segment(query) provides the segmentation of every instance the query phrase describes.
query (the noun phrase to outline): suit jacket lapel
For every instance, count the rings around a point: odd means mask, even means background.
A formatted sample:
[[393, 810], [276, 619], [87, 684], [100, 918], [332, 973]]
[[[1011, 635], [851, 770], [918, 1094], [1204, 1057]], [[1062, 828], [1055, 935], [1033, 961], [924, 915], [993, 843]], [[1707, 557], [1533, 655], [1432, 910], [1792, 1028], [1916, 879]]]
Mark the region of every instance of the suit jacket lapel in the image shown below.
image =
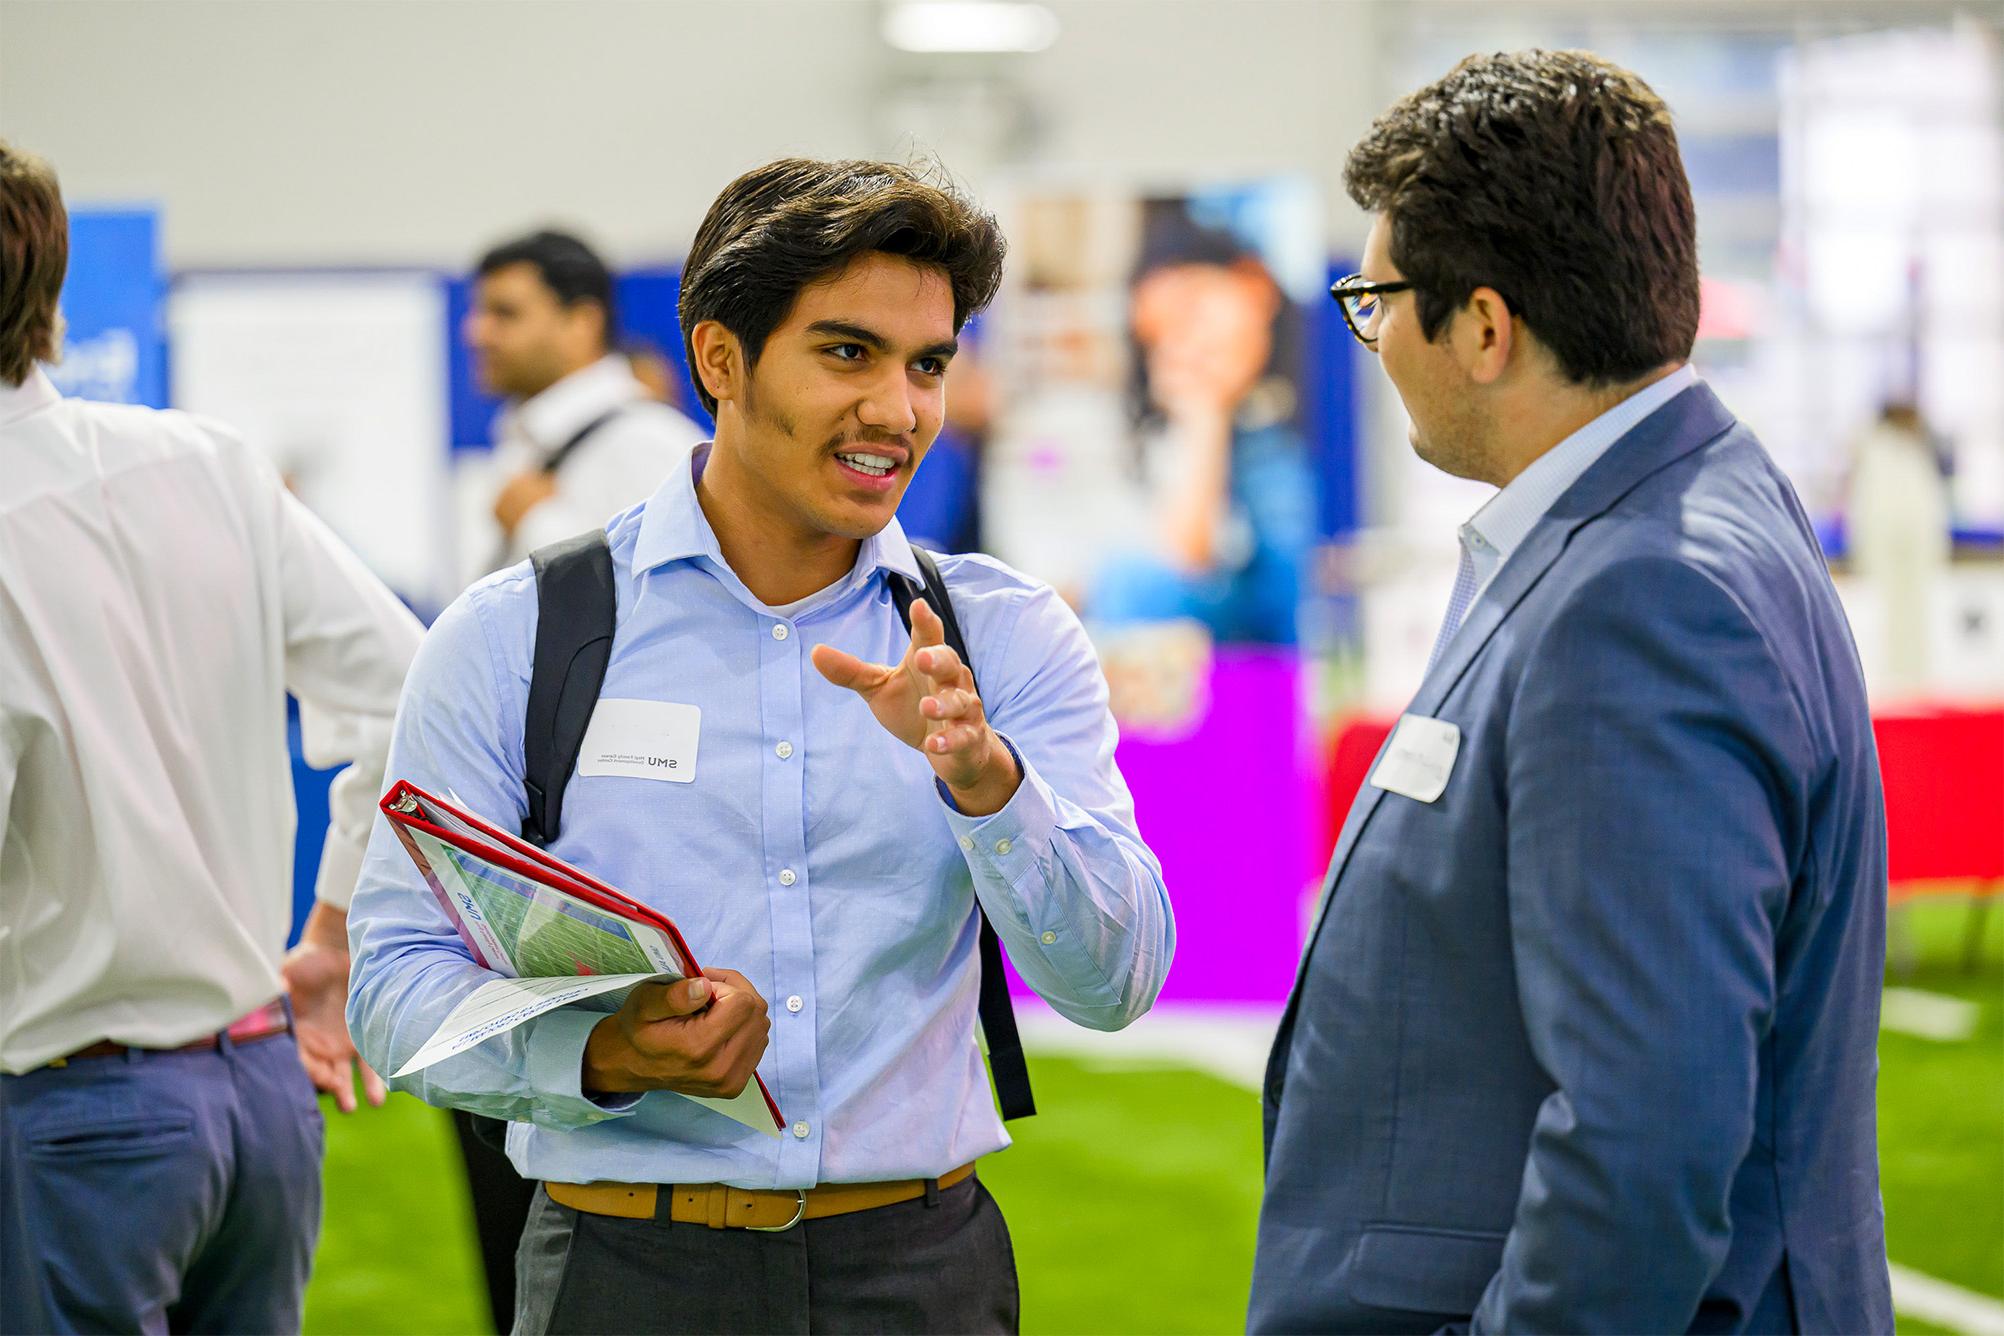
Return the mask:
[[[1432, 717], [1492, 636], [1562, 554], [1575, 530], [1607, 511], [1645, 479], [1728, 430], [1736, 419], [1702, 382], [1681, 393], [1618, 439], [1553, 505], [1483, 591], [1459, 631], [1422, 682], [1406, 712]], [[1364, 830], [1386, 793], [1368, 782], [1384, 752], [1382, 747], [1350, 812], [1333, 853], [1315, 923], [1299, 966], [1303, 973], [1342, 874]]]

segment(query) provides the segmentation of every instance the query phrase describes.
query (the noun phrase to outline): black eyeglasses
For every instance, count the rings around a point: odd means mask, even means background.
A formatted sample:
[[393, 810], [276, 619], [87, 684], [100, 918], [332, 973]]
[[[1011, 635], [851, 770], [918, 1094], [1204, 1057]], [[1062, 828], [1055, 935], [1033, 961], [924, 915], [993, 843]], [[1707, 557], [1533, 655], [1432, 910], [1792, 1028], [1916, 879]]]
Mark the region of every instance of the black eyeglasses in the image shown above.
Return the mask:
[[1378, 340], [1374, 330], [1382, 311], [1382, 297], [1413, 289], [1415, 285], [1407, 281], [1367, 282], [1361, 274], [1350, 274], [1332, 284], [1330, 294], [1337, 303], [1352, 334], [1363, 346], [1375, 350]]

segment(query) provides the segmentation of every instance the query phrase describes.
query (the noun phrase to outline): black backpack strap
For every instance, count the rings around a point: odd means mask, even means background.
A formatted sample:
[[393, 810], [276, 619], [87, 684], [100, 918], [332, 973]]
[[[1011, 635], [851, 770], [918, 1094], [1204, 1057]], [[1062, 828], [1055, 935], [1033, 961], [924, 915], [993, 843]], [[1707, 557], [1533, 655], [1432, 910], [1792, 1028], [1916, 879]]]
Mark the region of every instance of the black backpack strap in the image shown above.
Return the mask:
[[[596, 530], [534, 550], [530, 558], [537, 582], [538, 618], [523, 736], [526, 809], [521, 838], [544, 848], [559, 834], [563, 792], [578, 757], [607, 667], [615, 629], [616, 603], [609, 546], [604, 531]], [[506, 1121], [468, 1113], [465, 1126], [482, 1145], [505, 1156]], [[566, 445], [565, 453], [604, 419], [589, 425]], [[491, 1160], [481, 1172], [499, 1175]], [[504, 1169], [512, 1167], [505, 1158], [497, 1161]]]
[[615, 630], [616, 606], [611, 557], [605, 532], [596, 530], [537, 549], [530, 557], [536, 578], [539, 613], [523, 736], [527, 809], [521, 836], [541, 848], [551, 844], [560, 833], [563, 792], [581, 749], [607, 668]]
[[[1003, 952], [999, 938], [977, 900], [976, 910], [980, 918], [979, 946], [981, 969], [978, 1012], [987, 1045], [989, 1065], [1004, 1120], [1031, 1116], [1036, 1111], [1026, 1062], [1003, 967]], [[974, 676], [975, 669], [943, 578], [931, 553], [914, 545], [911, 550], [923, 576], [923, 584], [895, 575], [890, 582], [894, 604], [908, 632], [911, 624], [910, 606], [921, 595], [943, 622], [945, 643], [953, 649]]]
[[623, 411], [623, 405], [608, 410], [589, 421], [558, 446], [542, 464], [541, 469], [545, 474], [554, 475], [577, 449], [595, 432]]

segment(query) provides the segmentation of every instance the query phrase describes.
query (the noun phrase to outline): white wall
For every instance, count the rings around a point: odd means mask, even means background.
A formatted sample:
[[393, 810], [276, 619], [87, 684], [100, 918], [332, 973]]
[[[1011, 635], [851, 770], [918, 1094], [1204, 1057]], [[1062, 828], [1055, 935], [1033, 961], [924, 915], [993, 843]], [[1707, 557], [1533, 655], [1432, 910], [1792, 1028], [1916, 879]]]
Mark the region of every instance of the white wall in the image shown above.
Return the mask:
[[503, 4], [439, 0], [218, 3], [213, 0], [0, 0], [0, 132], [53, 160], [75, 202], [159, 201], [169, 265], [465, 264], [483, 244], [535, 221], [580, 225], [621, 262], [679, 257], [710, 198], [738, 170], [780, 154], [883, 156], [930, 144], [978, 193], [1024, 171], [1168, 183], [1281, 171], [1308, 172], [1326, 183], [1336, 242], [1354, 244], [1362, 230], [1340, 197], [1339, 156], [1376, 110], [1374, 0], [1046, 0], [1063, 22], [1059, 41], [1045, 53], [1014, 57], [910, 57], [883, 46], [875, 0], [652, 0]]
[[[879, 0], [392, 0], [0, 0], [0, 133], [52, 158], [76, 202], [158, 201], [169, 267], [394, 264], [464, 267], [486, 243], [545, 220], [579, 226], [621, 264], [678, 258], [714, 193], [740, 170], [780, 154], [898, 156], [929, 145], [978, 193], [999, 199], [1010, 181], [1039, 176], [1165, 186], [1294, 171], [1317, 180], [1327, 201], [1329, 249], [1354, 254], [1365, 226], [1340, 191], [1341, 156], [1408, 76], [1400, 59], [1421, 32], [1495, 46], [1501, 21], [1531, 40], [1593, 24], [1810, 30], [1963, 20], [2004, 24], [2001, 0], [1045, 0], [1062, 25], [1049, 51], [1018, 57], [917, 57], [891, 52], [878, 37]], [[1384, 519], [1405, 510], [1398, 469], [1412, 466], [1393, 403], [1366, 432], [1371, 512]], [[1368, 393], [1388, 401], [1373, 370]]]

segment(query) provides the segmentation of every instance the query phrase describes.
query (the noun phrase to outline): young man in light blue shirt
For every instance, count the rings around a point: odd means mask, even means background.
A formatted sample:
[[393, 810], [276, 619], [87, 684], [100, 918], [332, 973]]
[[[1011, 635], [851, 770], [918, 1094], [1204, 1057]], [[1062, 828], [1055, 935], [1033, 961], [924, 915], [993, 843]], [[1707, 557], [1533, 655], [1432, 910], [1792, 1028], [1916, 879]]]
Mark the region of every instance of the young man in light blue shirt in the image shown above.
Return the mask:
[[[1009, 1330], [1017, 1324], [1016, 1283], [1005, 1224], [968, 1166], [1007, 1144], [976, 1039], [979, 904], [1029, 984], [1078, 1024], [1116, 1030], [1149, 1008], [1167, 972], [1174, 931], [1158, 862], [1138, 836], [1098, 662], [1075, 616], [1050, 589], [982, 556], [938, 560], [979, 680], [946, 644], [937, 611], [914, 602], [906, 632], [890, 584], [921, 571], [893, 512], [939, 428], [958, 329], [994, 295], [1004, 246], [993, 220], [959, 196], [892, 165], [782, 160], [728, 186], [697, 233], [684, 274], [681, 316], [695, 381], [717, 433], [646, 502], [608, 524], [619, 621], [600, 701], [621, 703], [607, 720], [695, 706], [698, 734], [674, 780], [579, 772], [568, 781], [556, 853], [674, 917], [703, 958], [730, 964], [701, 980], [637, 989], [616, 1016], [567, 1007], [396, 1084], [429, 1101], [512, 1120], [508, 1151], [520, 1172], [551, 1186], [537, 1197], [518, 1259], [517, 1330]], [[525, 564], [480, 582], [441, 616], [412, 668], [389, 771], [509, 826], [525, 816], [523, 720], [537, 616], [535, 579]], [[486, 973], [471, 960], [387, 829], [378, 828], [351, 913], [355, 967], [350, 1016], [359, 1047], [380, 1071], [395, 1071]], [[775, 1140], [669, 1092], [736, 1093], [758, 1069], [789, 1123]], [[655, 1206], [640, 1219], [605, 1213], [606, 1195], [563, 1186], [608, 1182]]]

